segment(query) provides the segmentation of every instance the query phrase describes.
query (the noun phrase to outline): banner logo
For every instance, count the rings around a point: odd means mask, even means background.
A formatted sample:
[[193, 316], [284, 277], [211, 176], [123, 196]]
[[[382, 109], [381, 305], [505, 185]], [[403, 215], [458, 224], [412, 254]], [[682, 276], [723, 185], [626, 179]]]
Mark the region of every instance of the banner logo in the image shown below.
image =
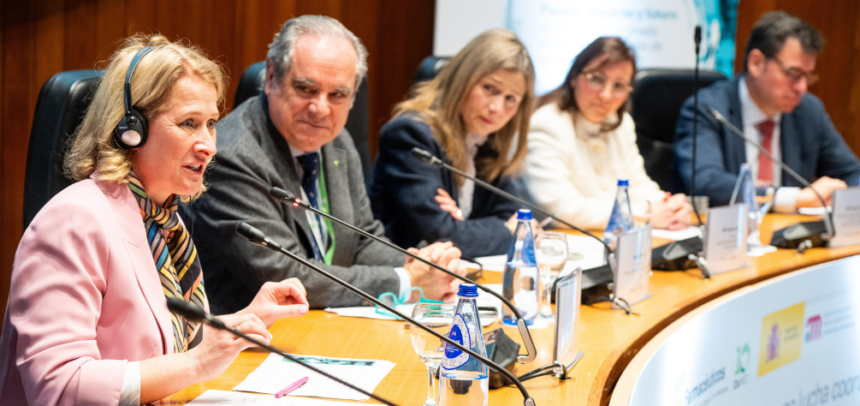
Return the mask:
[[760, 354], [758, 368], [758, 376], [760, 377], [772, 371], [790, 363], [800, 358], [803, 338], [805, 302], [801, 302], [765, 316], [762, 320], [761, 331]]
[[820, 315], [816, 315], [809, 318], [806, 323], [806, 330], [805, 341], [808, 342], [816, 340], [821, 337], [822, 327], [822, 319]]
[[735, 375], [745, 373], [749, 365], [751, 356], [749, 346], [746, 342], [744, 345], [736, 348], [737, 356], [737, 364], [735, 372]]

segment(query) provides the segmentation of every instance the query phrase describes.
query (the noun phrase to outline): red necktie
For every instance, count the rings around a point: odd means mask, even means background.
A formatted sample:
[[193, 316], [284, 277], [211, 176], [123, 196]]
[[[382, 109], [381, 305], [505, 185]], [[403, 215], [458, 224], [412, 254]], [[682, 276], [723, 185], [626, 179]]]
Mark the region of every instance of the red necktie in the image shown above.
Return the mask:
[[[760, 151], [758, 161], [758, 179], [765, 182], [772, 184], [774, 180], [773, 169], [773, 164], [772, 160]], [[768, 152], [772, 154], [772, 141], [775, 124], [773, 120], [769, 119], [758, 124], [757, 127], [762, 135], [761, 147]]]

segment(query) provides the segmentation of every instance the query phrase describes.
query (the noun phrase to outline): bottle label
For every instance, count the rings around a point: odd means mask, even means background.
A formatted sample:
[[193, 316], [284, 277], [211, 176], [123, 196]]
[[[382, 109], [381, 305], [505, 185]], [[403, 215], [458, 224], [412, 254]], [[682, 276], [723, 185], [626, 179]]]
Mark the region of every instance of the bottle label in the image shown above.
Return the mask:
[[[446, 342], [444, 356], [441, 363], [443, 368], [448, 369], [456, 369], [463, 365], [470, 359], [470, 355]], [[467, 348], [470, 346], [471, 340], [470, 333], [462, 316], [459, 313], [454, 316], [453, 324], [449, 333], [448, 338]]]

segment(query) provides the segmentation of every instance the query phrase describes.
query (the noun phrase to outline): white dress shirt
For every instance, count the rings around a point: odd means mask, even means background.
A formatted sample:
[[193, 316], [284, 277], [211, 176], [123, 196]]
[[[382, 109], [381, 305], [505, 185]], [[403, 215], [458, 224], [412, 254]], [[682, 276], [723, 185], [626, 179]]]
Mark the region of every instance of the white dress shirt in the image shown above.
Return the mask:
[[[463, 219], [468, 218], [471, 213], [475, 186], [474, 181], [465, 178], [463, 184], [458, 190], [458, 207], [461, 211]], [[470, 176], [476, 177], [476, 168], [474, 160], [479, 148], [486, 142], [488, 136], [484, 135], [475, 135], [469, 134], [466, 140], [466, 147], [469, 158], [464, 172]]]
[[[581, 227], [592, 229], [601, 229], [605, 227], [609, 219], [617, 192], [618, 179], [627, 179], [630, 185], [628, 190], [634, 215], [641, 216], [647, 212], [649, 202], [662, 198], [666, 195], [645, 173], [643, 160], [636, 144], [635, 127], [631, 116], [625, 113], [620, 126], [612, 131], [600, 131], [600, 124], [590, 123], [578, 113], [573, 120], [570, 113], [560, 111], [555, 103], [550, 103], [538, 109], [531, 118], [528, 139], [528, 152], [524, 179], [530, 193], [539, 205], [563, 219]], [[615, 120], [617, 116], [613, 114], [606, 120]]]
[[[752, 140], [761, 145], [763, 137], [757, 127], [762, 121], [773, 120], [775, 124], [772, 135], [771, 154], [777, 160], [781, 160], [780, 135], [781, 135], [780, 126], [782, 113], [778, 113], [770, 117], [764, 114], [750, 96], [744, 78], [740, 78], [739, 83], [739, 95], [743, 125], [744, 136], [748, 139]], [[778, 188], [774, 198], [774, 211], [781, 213], [794, 213], [796, 209], [796, 203], [797, 195], [800, 189], [796, 187], [781, 187], [782, 169], [774, 161], [772, 169], [774, 186]], [[746, 161], [750, 166], [753, 180], [758, 179], [759, 159], [759, 150], [747, 142], [745, 148]]]

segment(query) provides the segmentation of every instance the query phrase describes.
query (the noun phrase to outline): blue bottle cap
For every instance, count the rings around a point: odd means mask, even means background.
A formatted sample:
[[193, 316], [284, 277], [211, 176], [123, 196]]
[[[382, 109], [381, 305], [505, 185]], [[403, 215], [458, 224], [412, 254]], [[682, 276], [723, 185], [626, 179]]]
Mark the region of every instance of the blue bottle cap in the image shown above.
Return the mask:
[[476, 285], [470, 284], [460, 284], [459, 287], [458, 296], [471, 298], [474, 297], [478, 297], [478, 294]]
[[532, 220], [532, 214], [531, 210], [525, 209], [519, 209], [517, 213], [517, 219], [520, 220]]
[[629, 181], [626, 179], [619, 179], [618, 181], [618, 185], [619, 187], [623, 186], [625, 187], [629, 187]]

